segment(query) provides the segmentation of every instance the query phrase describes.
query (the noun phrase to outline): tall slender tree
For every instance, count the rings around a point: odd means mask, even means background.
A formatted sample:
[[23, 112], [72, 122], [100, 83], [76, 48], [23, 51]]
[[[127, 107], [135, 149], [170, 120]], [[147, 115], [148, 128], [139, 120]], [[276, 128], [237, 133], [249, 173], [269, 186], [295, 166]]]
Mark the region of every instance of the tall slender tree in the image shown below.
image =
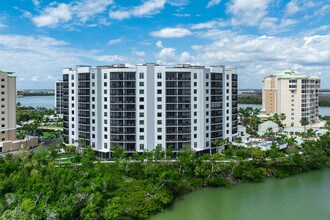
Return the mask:
[[304, 125], [304, 133], [306, 133], [306, 126], [309, 125], [309, 121], [307, 117], [302, 117], [304, 118], [301, 118], [300, 122], [303, 127]]

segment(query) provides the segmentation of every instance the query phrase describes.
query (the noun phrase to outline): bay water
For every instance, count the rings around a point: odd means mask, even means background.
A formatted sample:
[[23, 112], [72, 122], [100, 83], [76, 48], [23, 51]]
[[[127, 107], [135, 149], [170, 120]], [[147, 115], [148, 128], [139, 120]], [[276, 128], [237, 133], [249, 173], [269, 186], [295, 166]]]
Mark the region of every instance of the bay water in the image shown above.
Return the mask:
[[235, 185], [230, 189], [222, 188], [204, 188], [186, 195], [176, 200], [172, 206], [167, 209], [162, 213], [152, 216], [150, 220], [253, 220], [330, 220], [330, 168], [318, 171], [313, 171], [281, 179], [267, 179], [262, 183], [243, 183]]

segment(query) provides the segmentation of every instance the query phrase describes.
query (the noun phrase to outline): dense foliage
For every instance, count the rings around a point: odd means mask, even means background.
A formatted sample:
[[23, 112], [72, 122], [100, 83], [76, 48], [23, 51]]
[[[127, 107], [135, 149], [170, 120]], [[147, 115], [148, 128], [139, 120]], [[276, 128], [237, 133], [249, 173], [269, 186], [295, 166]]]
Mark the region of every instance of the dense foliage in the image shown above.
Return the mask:
[[320, 100], [319, 102], [319, 106], [330, 106], [330, 101], [328, 100]]
[[261, 182], [266, 176], [283, 177], [309, 170], [318, 169], [327, 165], [330, 142], [329, 133], [320, 141], [309, 141], [301, 148], [292, 147], [286, 152], [279, 151], [276, 147], [266, 152], [256, 149], [226, 149], [225, 154], [205, 155], [198, 157], [195, 152], [188, 148], [184, 149], [178, 153], [176, 160], [170, 160], [174, 155], [170, 150], [162, 151], [158, 148], [152, 152], [146, 152], [141, 155], [135, 153], [129, 157], [123, 153], [122, 148], [117, 148], [113, 153], [116, 159], [111, 163], [93, 163], [96, 159], [91, 147], [84, 150], [68, 147], [66, 156], [71, 162], [64, 165], [59, 162], [60, 155], [54, 147], [36, 154], [32, 152], [24, 152], [16, 156], [8, 155], [0, 159], [0, 219], [146, 219], [150, 214], [162, 211], [173, 202], [176, 197], [204, 186], [223, 186], [230, 187], [232, 183], [243, 182]]
[[[238, 98], [238, 103], [243, 104], [262, 104], [262, 99], [261, 95], [255, 95], [247, 96], [245, 93], [243, 97], [243, 95], [239, 95]], [[330, 101], [328, 100], [321, 100], [327, 98], [320, 97], [319, 106], [330, 106]]]
[[262, 104], [262, 99], [258, 97], [254, 96], [238, 96], [238, 100], [237, 100], [239, 104]]

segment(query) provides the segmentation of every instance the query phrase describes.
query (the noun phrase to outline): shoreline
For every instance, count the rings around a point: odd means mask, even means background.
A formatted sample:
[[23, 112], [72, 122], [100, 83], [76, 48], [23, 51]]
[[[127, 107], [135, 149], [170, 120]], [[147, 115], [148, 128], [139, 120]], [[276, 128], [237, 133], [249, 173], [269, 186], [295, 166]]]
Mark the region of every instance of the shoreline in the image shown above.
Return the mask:
[[[229, 195], [236, 196], [241, 194], [237, 193], [242, 191], [242, 187], [246, 189], [246, 188], [259, 189], [261, 190], [266, 188], [270, 185], [284, 181], [286, 183], [292, 179], [297, 178], [301, 178], [305, 175], [314, 175], [320, 172], [330, 173], [330, 167], [325, 167], [320, 169], [303, 172], [297, 174], [291, 175], [285, 178], [281, 178], [269, 177], [265, 178], [263, 182], [249, 182], [238, 184], [233, 184], [231, 188], [219, 187], [202, 187], [191, 192], [185, 194], [179, 197], [175, 198], [173, 203], [164, 209], [164, 211], [153, 214], [148, 217], [152, 220], [159, 219], [171, 219], [175, 215], [182, 216], [185, 209], [181, 207], [189, 207], [194, 204], [198, 205], [205, 205], [204, 209], [205, 208], [212, 205], [214, 201], [214, 197], [209, 199], [212, 201], [207, 200], [210, 197], [204, 198], [199, 196], [203, 196], [201, 192], [214, 195]], [[219, 203], [224, 203], [224, 197], [215, 197], [219, 199]], [[192, 215], [190, 216], [183, 219], [191, 219]], [[252, 216], [246, 219], [254, 219]], [[191, 201], [199, 200], [195, 202], [189, 202]], [[222, 207], [223, 210], [226, 207]], [[265, 184], [267, 186], [262, 186]], [[210, 202], [206, 204], [206, 202]], [[229, 192], [234, 191], [236, 192]], [[197, 202], [202, 201], [199, 203]], [[197, 199], [200, 198], [200, 200]], [[242, 212], [242, 210], [239, 211]]]

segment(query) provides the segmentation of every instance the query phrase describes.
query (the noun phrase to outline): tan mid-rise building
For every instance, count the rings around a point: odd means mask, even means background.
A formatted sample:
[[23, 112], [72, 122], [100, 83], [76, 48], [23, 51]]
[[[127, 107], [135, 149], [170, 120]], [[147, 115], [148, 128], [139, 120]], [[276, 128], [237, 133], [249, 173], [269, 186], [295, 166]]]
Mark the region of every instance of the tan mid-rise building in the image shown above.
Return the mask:
[[16, 140], [16, 76], [12, 75], [14, 74], [10, 72], [0, 71], [0, 142], [11, 140]]
[[263, 82], [263, 113], [268, 114], [276, 113], [280, 114], [284, 113], [286, 117], [283, 124], [287, 126], [301, 126], [301, 119], [306, 117], [311, 125], [319, 122], [319, 100], [320, 80], [318, 77], [314, 76], [303, 75], [293, 71], [287, 70], [273, 74], [265, 78]]

